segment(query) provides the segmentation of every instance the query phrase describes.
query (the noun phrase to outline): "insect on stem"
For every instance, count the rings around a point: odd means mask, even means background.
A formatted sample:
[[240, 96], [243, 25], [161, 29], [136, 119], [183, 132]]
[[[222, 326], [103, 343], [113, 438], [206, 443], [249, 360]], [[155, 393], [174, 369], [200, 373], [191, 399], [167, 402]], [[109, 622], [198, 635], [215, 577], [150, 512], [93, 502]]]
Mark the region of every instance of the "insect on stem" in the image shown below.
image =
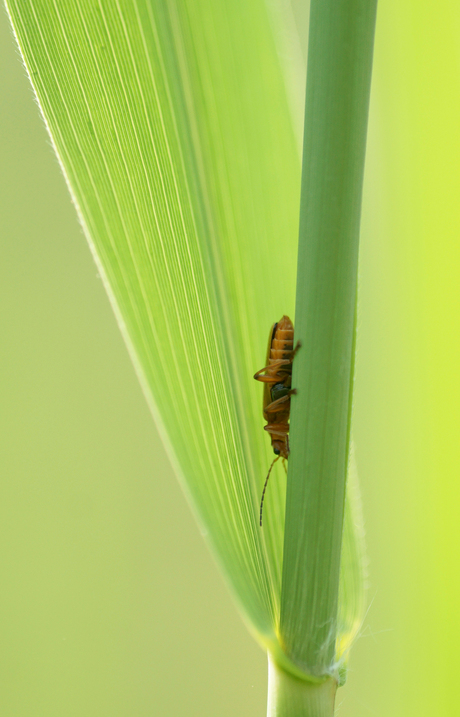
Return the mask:
[[285, 462], [289, 456], [289, 424], [291, 396], [298, 392], [291, 387], [292, 365], [294, 357], [300, 347], [299, 341], [294, 349], [294, 326], [288, 316], [284, 315], [279, 322], [273, 324], [270, 330], [265, 367], [256, 372], [254, 378], [264, 384], [263, 405], [263, 415], [267, 423], [265, 429], [271, 437], [272, 448], [276, 456], [270, 467], [263, 489], [260, 507], [260, 526], [262, 526], [262, 511], [265, 492], [270, 474], [275, 462], [282, 456], [285, 469]]

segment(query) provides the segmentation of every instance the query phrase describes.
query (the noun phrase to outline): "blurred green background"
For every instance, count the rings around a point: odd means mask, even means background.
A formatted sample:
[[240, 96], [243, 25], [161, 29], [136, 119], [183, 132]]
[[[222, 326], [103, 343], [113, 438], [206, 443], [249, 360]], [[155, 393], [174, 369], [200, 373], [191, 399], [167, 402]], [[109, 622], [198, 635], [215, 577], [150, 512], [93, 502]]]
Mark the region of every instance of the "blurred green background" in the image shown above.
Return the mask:
[[[77, 219], [3, 12], [0, 16], [0, 175], [1, 407], [1, 594], [0, 703], [4, 717], [119, 717], [186, 714], [193, 717], [265, 715], [267, 659], [245, 629], [182, 496], [156, 432]], [[402, 717], [456, 714], [460, 586], [459, 555], [460, 315], [460, 8], [446, 0], [439, 3], [390, 0], [380, 5], [363, 218], [359, 327], [354, 430], [366, 525], [369, 561], [369, 608], [361, 635], [352, 652], [348, 684], [338, 692], [338, 716], [372, 715]]]

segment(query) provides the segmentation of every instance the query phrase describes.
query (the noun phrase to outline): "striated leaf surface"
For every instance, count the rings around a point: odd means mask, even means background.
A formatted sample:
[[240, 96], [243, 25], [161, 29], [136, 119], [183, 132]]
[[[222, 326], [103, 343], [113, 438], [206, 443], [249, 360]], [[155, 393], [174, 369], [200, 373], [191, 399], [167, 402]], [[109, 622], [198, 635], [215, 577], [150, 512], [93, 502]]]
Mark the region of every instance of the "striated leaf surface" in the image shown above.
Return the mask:
[[262, 391], [251, 376], [263, 366], [268, 329], [285, 312], [293, 317], [300, 182], [300, 161], [285, 88], [266, 7], [261, 0], [66, 0], [8, 0], [8, 8], [23, 57], [85, 232], [156, 421], [188, 497], [241, 606], [259, 639], [274, 650], [279, 620], [286, 479], [281, 467], [274, 470], [264, 509], [264, 530], [257, 525], [260, 492], [272, 456], [261, 413]]

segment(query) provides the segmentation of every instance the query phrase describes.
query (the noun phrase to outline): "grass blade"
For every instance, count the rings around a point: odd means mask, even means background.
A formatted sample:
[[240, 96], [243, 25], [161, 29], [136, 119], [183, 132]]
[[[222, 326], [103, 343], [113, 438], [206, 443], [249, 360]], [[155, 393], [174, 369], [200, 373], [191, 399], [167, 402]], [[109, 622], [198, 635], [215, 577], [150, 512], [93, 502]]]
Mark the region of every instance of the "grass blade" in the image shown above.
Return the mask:
[[[270, 455], [260, 416], [260, 392], [251, 375], [262, 365], [267, 330], [274, 317], [293, 309], [296, 207], [299, 191], [299, 164], [286, 96], [264, 3], [260, 2], [170, 2], [71, 0], [64, 5], [46, 0], [10, 1], [8, 6], [21, 50], [83, 225], [150, 404], [179, 475], [213, 547], [249, 620], [265, 642], [274, 639], [279, 606], [285, 485], [281, 475], [273, 482], [263, 534], [257, 520], [259, 497]], [[285, 269], [277, 280], [278, 292], [266, 292], [274, 260], [281, 248]]]
[[[260, 493], [272, 456], [262, 425], [260, 388], [251, 377], [263, 366], [268, 328], [285, 313], [294, 316], [297, 212], [300, 192], [300, 165], [287, 96], [265, 3], [260, 0], [238, 0], [230, 5], [223, 0], [68, 0], [63, 8], [56, 0], [8, 0], [8, 7], [21, 51], [77, 210], [146, 395], [172, 461], [199, 520], [255, 635], [275, 656], [276, 664], [297, 673], [279, 640], [286, 480], [279, 465], [275, 468], [264, 508], [264, 530], [258, 527]], [[344, 620], [351, 635], [353, 619], [345, 609]]]

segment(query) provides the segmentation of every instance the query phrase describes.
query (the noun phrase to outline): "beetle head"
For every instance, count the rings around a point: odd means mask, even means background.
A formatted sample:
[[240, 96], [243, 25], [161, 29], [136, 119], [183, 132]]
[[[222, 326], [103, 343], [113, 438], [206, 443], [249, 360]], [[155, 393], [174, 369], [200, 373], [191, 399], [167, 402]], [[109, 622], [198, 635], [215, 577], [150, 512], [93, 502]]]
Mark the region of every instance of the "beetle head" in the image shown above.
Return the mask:
[[286, 443], [284, 440], [273, 440], [272, 443], [273, 450], [275, 455], [280, 456], [283, 458], [287, 459], [289, 455], [289, 454]]

